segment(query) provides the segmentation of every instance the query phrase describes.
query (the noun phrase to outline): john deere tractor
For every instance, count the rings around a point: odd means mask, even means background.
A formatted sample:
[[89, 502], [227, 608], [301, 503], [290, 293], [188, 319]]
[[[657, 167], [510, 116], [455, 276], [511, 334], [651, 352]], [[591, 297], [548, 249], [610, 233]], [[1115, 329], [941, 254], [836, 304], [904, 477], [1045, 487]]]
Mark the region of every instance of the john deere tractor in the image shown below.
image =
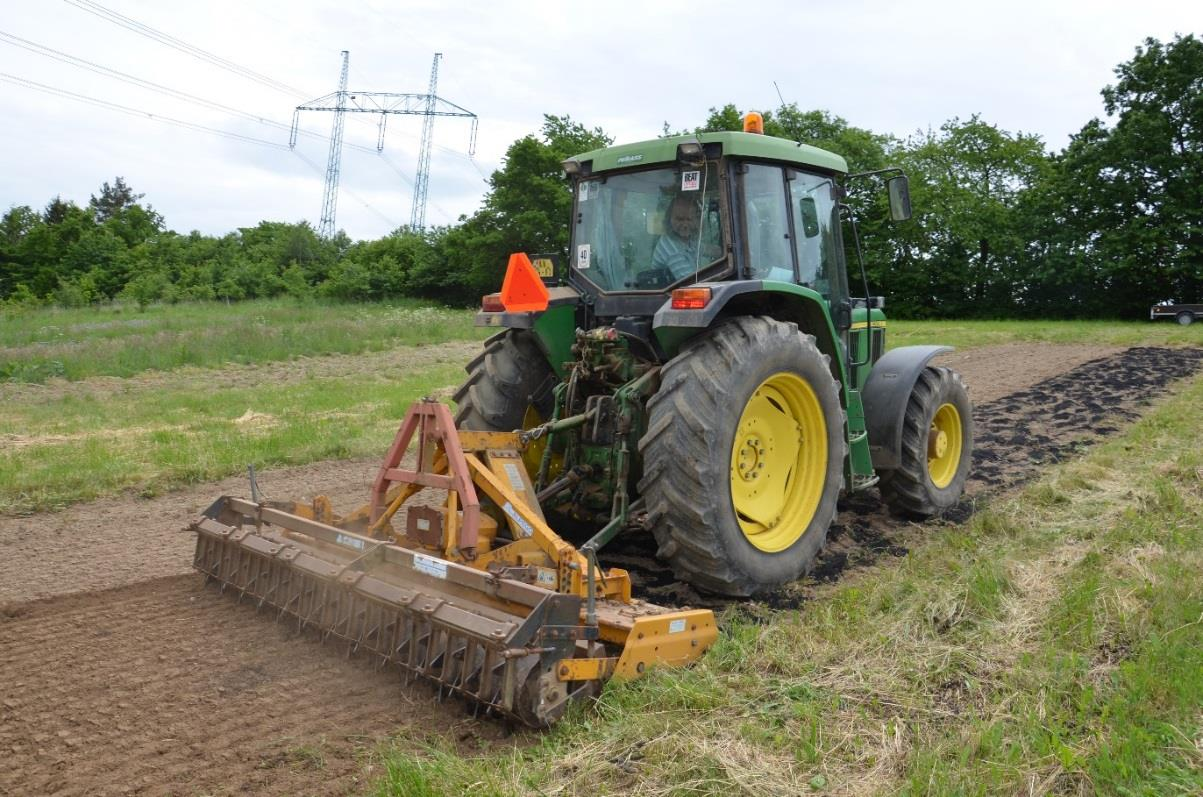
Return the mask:
[[[971, 406], [958, 375], [928, 362], [946, 346], [884, 348], [885, 322], [880, 298], [849, 296], [842, 234], [856, 231], [839, 199], [850, 176], [840, 156], [790, 141], [744, 132], [677, 137], [584, 153], [565, 162], [574, 193], [570, 258], [560, 274], [551, 258], [512, 255], [501, 293], [485, 297], [478, 322], [503, 330], [488, 341], [456, 395], [458, 418], [432, 397], [411, 405], [381, 463], [365, 506], [340, 515], [324, 495], [305, 502], [264, 500], [251, 477], [251, 499], [223, 495], [189, 527], [198, 535], [193, 566], [226, 589], [350, 646], [499, 714], [540, 728], [557, 721], [574, 698], [596, 694], [610, 678], [638, 678], [651, 667], [688, 665], [712, 646], [719, 632], [711, 610], [656, 606], [634, 596], [629, 572], [599, 565], [596, 552], [619, 533], [652, 534], [674, 573], [705, 591], [741, 597], [774, 588], [807, 572], [824, 543], [841, 493], [877, 488], [894, 511], [914, 518], [935, 515], [958, 502], [966, 478], [972, 443]], [[887, 180], [894, 219], [910, 215], [905, 178], [894, 171], [859, 177]], [[418, 500], [428, 488], [441, 492], [443, 501]]]
[[842, 199], [849, 182], [886, 186], [893, 220], [911, 215], [906, 177], [896, 170], [850, 176], [843, 157], [805, 144], [760, 134], [753, 119], [746, 130], [664, 138], [592, 151], [563, 162], [574, 194], [568, 261], [512, 256], [501, 293], [485, 296], [476, 323], [501, 329], [467, 367], [468, 378], [456, 393], [458, 427], [477, 431], [521, 431], [524, 462], [550, 524], [578, 533], [589, 556], [623, 531], [654, 534], [659, 555], [679, 577], [708, 592], [743, 597], [777, 587], [806, 573], [823, 546], [842, 494], [876, 488], [893, 513], [914, 519], [938, 515], [958, 502], [968, 475], [972, 444], [971, 404], [958, 373], [929, 363], [945, 346], [908, 346], [885, 352], [884, 300], [869, 295], [861, 264], [861, 297], [851, 295], [844, 252], [856, 227]]

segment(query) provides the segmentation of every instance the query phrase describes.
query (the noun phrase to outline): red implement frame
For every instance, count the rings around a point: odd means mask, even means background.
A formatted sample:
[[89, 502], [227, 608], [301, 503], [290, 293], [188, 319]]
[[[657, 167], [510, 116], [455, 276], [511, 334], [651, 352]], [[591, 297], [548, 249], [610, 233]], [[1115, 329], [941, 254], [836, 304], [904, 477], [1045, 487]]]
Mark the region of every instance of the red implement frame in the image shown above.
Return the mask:
[[[476, 549], [480, 518], [480, 504], [450, 411], [445, 405], [430, 399], [424, 399], [410, 406], [386, 455], [371, 491], [370, 510], [371, 523], [375, 523], [390, 505], [386, 495], [394, 484], [407, 484], [451, 490], [457, 493], [463, 515], [459, 530], [459, 548]], [[416, 431], [417, 435], [416, 471], [399, 467], [414, 441]], [[447, 473], [434, 472], [437, 453], [446, 456]]]

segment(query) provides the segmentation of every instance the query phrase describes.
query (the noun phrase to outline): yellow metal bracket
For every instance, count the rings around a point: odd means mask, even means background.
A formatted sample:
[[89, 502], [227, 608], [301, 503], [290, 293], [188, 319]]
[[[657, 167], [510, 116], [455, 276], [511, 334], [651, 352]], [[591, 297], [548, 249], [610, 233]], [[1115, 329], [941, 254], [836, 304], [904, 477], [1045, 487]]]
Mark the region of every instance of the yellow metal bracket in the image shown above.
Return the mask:
[[628, 679], [639, 677], [649, 668], [660, 665], [681, 666], [697, 659], [717, 640], [718, 632], [713, 613], [709, 610], [690, 610], [645, 616], [636, 619], [625, 641], [625, 645], [615, 668], [615, 677]]
[[557, 666], [557, 677], [562, 682], [596, 680], [603, 680], [609, 678], [614, 671], [618, 658], [574, 658], [561, 660]]

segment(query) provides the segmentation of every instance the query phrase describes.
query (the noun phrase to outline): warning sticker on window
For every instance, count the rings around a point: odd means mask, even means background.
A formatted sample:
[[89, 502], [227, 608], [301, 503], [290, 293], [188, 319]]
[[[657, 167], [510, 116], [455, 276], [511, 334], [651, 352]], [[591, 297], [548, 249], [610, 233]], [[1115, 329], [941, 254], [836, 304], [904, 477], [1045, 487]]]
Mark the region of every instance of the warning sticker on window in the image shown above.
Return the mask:
[[590, 197], [590, 186], [593, 185], [589, 182], [581, 182], [579, 188], [579, 201], [582, 203], [587, 201]]
[[682, 178], [681, 191], [696, 191], [700, 189], [700, 171], [683, 171]]
[[576, 261], [578, 270], [584, 270], [589, 268], [591, 255], [591, 248], [590, 244], [580, 244], [577, 248], [577, 254]]

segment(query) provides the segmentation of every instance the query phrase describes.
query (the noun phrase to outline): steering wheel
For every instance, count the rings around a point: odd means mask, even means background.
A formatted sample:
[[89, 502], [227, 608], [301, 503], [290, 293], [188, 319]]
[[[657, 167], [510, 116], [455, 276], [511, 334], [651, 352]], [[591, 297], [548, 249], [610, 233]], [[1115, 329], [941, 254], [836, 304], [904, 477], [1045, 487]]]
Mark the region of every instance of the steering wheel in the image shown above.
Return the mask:
[[636, 289], [653, 289], [665, 286], [675, 281], [675, 278], [669, 269], [661, 267], [644, 270], [639, 272], [635, 276], [633, 285], [627, 287], [633, 287]]

